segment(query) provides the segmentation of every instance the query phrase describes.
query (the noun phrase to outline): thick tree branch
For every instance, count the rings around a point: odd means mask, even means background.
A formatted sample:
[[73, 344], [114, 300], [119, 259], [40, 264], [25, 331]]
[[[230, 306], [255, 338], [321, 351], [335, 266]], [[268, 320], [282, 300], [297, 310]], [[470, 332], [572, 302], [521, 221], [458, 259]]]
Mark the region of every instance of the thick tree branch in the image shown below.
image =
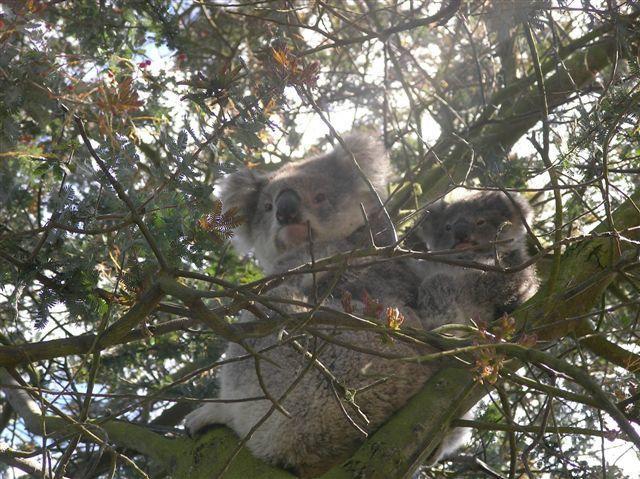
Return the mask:
[[575, 331], [578, 336], [580, 344], [599, 357], [616, 365], [626, 369], [633, 374], [637, 374], [640, 370], [640, 355], [634, 353], [608, 340], [600, 333], [596, 331], [585, 321], [582, 321], [576, 325]]
[[[86, 423], [80, 430], [88, 441], [100, 441], [99, 437], [105, 437], [105, 442], [136, 451], [150, 458], [175, 477], [188, 477], [194, 479], [208, 479], [221, 469], [229, 457], [234, 453], [238, 439], [232, 432], [223, 428], [218, 428], [197, 439], [182, 438], [172, 439], [164, 437], [143, 426], [120, 421], [111, 421], [99, 424]], [[43, 416], [39, 406], [26, 390], [15, 387], [20, 385], [4, 369], [0, 369], [0, 385], [7, 384], [13, 387], [3, 389], [5, 395], [20, 417], [22, 417], [28, 430], [36, 435], [42, 435], [45, 430], [47, 434], [60, 434], [67, 433], [76, 428], [63, 418], [54, 416]], [[293, 479], [291, 474], [265, 464], [252, 456], [244, 447], [229, 468], [228, 477], [266, 479]], [[96, 434], [87, 434], [88, 431], [96, 431]]]
[[162, 297], [161, 291], [157, 285], [153, 285], [143, 294], [135, 305], [101, 334], [99, 338], [94, 334], [85, 334], [74, 337], [41, 342], [7, 346], [0, 346], [0, 366], [7, 367], [12, 367], [16, 365], [46, 359], [89, 352], [95, 342], [95, 350], [98, 351], [114, 345], [145, 338], [145, 331], [136, 329], [141, 322], [155, 309]]

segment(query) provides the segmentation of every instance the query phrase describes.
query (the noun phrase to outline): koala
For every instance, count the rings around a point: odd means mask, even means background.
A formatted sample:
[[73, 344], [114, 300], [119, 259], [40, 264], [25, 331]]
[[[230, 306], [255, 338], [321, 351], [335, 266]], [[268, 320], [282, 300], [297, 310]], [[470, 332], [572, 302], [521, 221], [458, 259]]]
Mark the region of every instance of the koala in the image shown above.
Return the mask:
[[[532, 218], [532, 209], [526, 200], [518, 194], [510, 194], [513, 202], [502, 192], [492, 191], [473, 194], [449, 203], [442, 200], [431, 206], [410, 239], [410, 245], [420, 244], [421, 249], [431, 251], [452, 251], [442, 258], [470, 261], [488, 265], [498, 264], [503, 267], [511, 267], [519, 265], [530, 258], [526, 245], [526, 230], [522, 220], [530, 222]], [[513, 311], [536, 292], [538, 283], [534, 265], [510, 274], [469, 268], [430, 261], [419, 261], [417, 272], [422, 278], [418, 294], [418, 307], [422, 314], [424, 328], [431, 329], [449, 323], [467, 324], [470, 319], [482, 319], [488, 321]]]
[[[385, 339], [375, 332], [311, 325], [295, 343], [288, 334], [301, 336], [295, 325], [285, 332], [229, 345], [225, 356], [229, 358], [246, 355], [248, 347], [259, 354], [259, 360], [249, 359], [225, 364], [219, 372], [220, 398], [235, 399], [265, 396], [269, 398], [250, 402], [210, 403], [190, 413], [186, 419], [186, 428], [192, 435], [209, 424], [223, 424], [234, 430], [241, 438], [248, 437], [247, 445], [254, 455], [273, 464], [290, 468], [303, 477], [313, 477], [349, 457], [368, 432], [375, 430], [419, 390], [436, 369], [437, 365], [394, 360], [430, 351], [402, 341]], [[309, 261], [311, 245], [316, 259], [341, 253], [345, 255], [372, 238], [381, 244], [390, 243], [388, 225], [380, 209], [379, 200], [354, 167], [354, 157], [382, 198], [391, 169], [383, 146], [361, 133], [343, 137], [348, 151], [339, 146], [327, 154], [288, 164], [271, 173], [263, 174], [247, 168], [223, 178], [218, 194], [226, 208], [235, 208], [246, 219], [232, 240], [240, 253], [252, 252], [266, 274], [279, 273]], [[413, 307], [417, 299], [417, 277], [407, 265], [386, 263], [353, 269], [346, 275], [330, 270], [314, 281], [316, 297], [325, 298], [322, 306], [340, 311], [344, 309], [344, 296], [350, 295], [349, 307], [357, 314], [366, 308], [365, 291], [384, 307], [396, 308], [404, 317], [404, 325], [420, 329], [421, 323]], [[311, 303], [313, 290], [310, 282], [288, 275], [269, 295]], [[279, 304], [277, 313], [264, 310], [267, 318], [310, 311], [306, 308]], [[458, 435], [445, 440], [434, 456], [435, 460], [457, 446]], [[239, 321], [255, 320], [246, 310]], [[352, 401], [345, 398], [344, 390], [354, 393]], [[362, 215], [361, 204], [368, 219]]]
[[353, 164], [353, 156], [379, 195], [383, 196], [392, 169], [382, 144], [362, 134], [353, 134], [344, 137], [348, 152], [340, 146], [328, 154], [297, 162], [288, 163], [272, 173], [263, 173], [250, 169], [244, 169], [224, 178], [220, 184], [219, 196], [227, 209], [235, 208], [243, 217], [245, 221], [235, 232], [234, 245], [240, 254], [252, 252], [266, 274], [274, 273], [283, 264], [277, 265], [277, 261], [286, 261], [287, 257], [298, 255], [301, 248], [308, 248], [309, 233], [314, 243], [327, 245], [336, 244], [334, 249], [338, 251], [348, 246], [348, 238], [366, 223], [360, 205], [365, 209], [377, 238], [388, 235], [387, 225], [381, 226], [383, 219], [379, 207], [379, 202]]

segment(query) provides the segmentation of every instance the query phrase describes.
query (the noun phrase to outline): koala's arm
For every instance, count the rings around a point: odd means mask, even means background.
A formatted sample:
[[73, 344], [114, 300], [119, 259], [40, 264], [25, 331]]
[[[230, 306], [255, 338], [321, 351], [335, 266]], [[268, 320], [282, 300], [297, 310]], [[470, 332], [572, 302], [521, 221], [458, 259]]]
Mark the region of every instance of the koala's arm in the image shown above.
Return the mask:
[[[308, 248], [300, 248], [293, 251], [287, 252], [280, 256], [274, 264], [273, 269], [270, 273], [282, 273], [312, 262], [312, 252], [310, 247]], [[325, 278], [330, 277], [335, 273], [331, 270], [321, 270], [314, 273], [302, 273], [291, 276], [287, 279], [287, 284], [292, 288], [296, 288], [299, 290], [298, 295], [303, 294], [312, 297], [314, 286]], [[316, 261], [342, 254], [348, 256], [351, 251], [358, 249], [359, 246], [348, 240], [337, 240], [330, 242], [320, 242], [313, 244], [313, 259]], [[354, 264], [358, 260], [351, 259], [350, 263]]]
[[423, 326], [427, 329], [432, 329], [445, 324], [467, 324], [472, 320], [482, 320], [491, 321], [502, 308], [502, 306], [513, 302], [515, 294], [512, 290], [514, 285], [507, 282], [504, 275], [472, 269], [466, 269], [448, 266], [446, 270], [426, 275], [421, 283], [418, 294], [418, 305], [421, 312]]
[[508, 274], [467, 269], [457, 272], [453, 269], [448, 273], [439, 273], [426, 276], [421, 283], [418, 295], [418, 301], [424, 328], [431, 329], [446, 324], [458, 323], [467, 324], [471, 319], [490, 321], [506, 313], [510, 313], [535, 293], [538, 284], [534, 269], [529, 268], [521, 272]]
[[528, 267], [521, 271], [511, 274], [495, 272], [488, 272], [483, 274], [477, 286], [478, 294], [484, 299], [485, 303], [489, 303], [493, 308], [494, 318], [498, 318], [505, 314], [510, 314], [526, 301], [533, 296], [538, 289], [539, 284], [536, 272], [534, 267]]
[[185, 428], [189, 436], [194, 436], [208, 426], [215, 424], [225, 425], [230, 428], [233, 427], [232, 417], [230, 415], [225, 403], [207, 403], [188, 414], [185, 419]]

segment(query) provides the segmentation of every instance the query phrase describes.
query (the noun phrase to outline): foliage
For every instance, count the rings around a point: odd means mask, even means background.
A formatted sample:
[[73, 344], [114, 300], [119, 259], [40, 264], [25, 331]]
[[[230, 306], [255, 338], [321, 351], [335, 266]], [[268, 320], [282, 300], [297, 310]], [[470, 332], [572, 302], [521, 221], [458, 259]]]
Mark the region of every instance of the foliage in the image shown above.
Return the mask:
[[[420, 471], [422, 477], [493, 477], [630, 477], [634, 450], [617, 466], [611, 447], [630, 444], [603, 404], [587, 400], [583, 383], [543, 363], [523, 360], [516, 376], [507, 345], [540, 350], [588, 372], [630, 422], [638, 424], [638, 264], [636, 256], [640, 213], [622, 229], [614, 219], [616, 210], [638, 191], [640, 168], [638, 23], [636, 3], [589, 0], [579, 2], [470, 0], [201, 2], [164, 0], [52, 1], [4, 1], [0, 7], [0, 305], [1, 335], [0, 366], [17, 367], [52, 405], [46, 413], [100, 424], [119, 419], [141, 424], [169, 439], [180, 434], [179, 423], [199, 398], [215, 394], [213, 377], [236, 313], [243, 308], [238, 285], [249, 285], [256, 294], [268, 288], [251, 258], [238, 258], [225, 243], [242, 220], [213, 197], [215, 180], [241, 166], [267, 171], [320, 149], [338, 133], [367, 125], [381, 132], [399, 175], [388, 207], [401, 233], [427, 201], [461, 187], [523, 190], [537, 211], [531, 244], [543, 282], [542, 298], [531, 307], [542, 309], [584, 293], [586, 311], [566, 310], [556, 322], [504, 320], [497, 325], [475, 324], [472, 345], [479, 349], [466, 359], [489, 394], [479, 409], [474, 437], [466, 455]], [[135, 477], [142, 470], [155, 477], [169, 477], [155, 456], [108, 436], [106, 445], [75, 432], [41, 440], [4, 402], [2, 440], [42, 458], [50, 457], [51, 468], [72, 477], [109, 477], [114, 458], [115, 477]], [[557, 269], [561, 259], [586, 248], [594, 230], [613, 245], [605, 257], [592, 252], [608, 282], [592, 295], [589, 283], [575, 283], [585, 258], [564, 277]], [[387, 341], [403, 329], [403, 315], [367, 296], [364, 315], [380, 320]], [[200, 300], [216, 317], [207, 321], [197, 315], [185, 286], [197, 289]], [[534, 428], [493, 429], [490, 424], [517, 425]], [[343, 298], [344, 311], [356, 314], [349, 298]]]

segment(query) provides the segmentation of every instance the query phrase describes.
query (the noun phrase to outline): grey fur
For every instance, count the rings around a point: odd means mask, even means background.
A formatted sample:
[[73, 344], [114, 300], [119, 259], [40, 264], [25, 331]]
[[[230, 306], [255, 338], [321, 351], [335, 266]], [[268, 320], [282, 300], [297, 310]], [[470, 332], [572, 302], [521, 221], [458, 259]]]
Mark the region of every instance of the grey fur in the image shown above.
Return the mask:
[[[504, 267], [518, 266], [530, 258], [526, 244], [526, 231], [523, 220], [530, 222], [532, 215], [531, 207], [523, 197], [517, 194], [510, 194], [511, 199], [503, 192], [480, 192], [450, 203], [439, 201], [429, 208], [416, 234], [424, 250], [437, 251], [453, 250], [443, 258], [469, 261], [489, 265], [498, 265]], [[429, 313], [422, 316], [425, 329], [431, 329], [447, 323], [468, 323], [470, 319], [489, 321], [513, 310], [533, 295], [539, 286], [534, 265], [514, 273], [493, 272], [428, 261], [420, 261], [416, 272], [423, 277], [418, 296], [418, 306], [420, 310]], [[455, 250], [464, 247], [470, 250], [460, 251]]]
[[[252, 250], [257, 260], [267, 274], [274, 272], [276, 267], [275, 262], [291, 247], [278, 240], [280, 227], [274, 220], [273, 214], [266, 214], [265, 207], [274, 203], [279, 192], [288, 189], [296, 191], [301, 197], [303, 210], [302, 216], [309, 224], [314, 242], [327, 243], [346, 238], [364, 224], [360, 204], [362, 203], [378, 234], [383, 234], [382, 220], [377, 218], [378, 203], [354, 166], [352, 156], [339, 146], [329, 153], [301, 161], [288, 163], [270, 174], [264, 174], [245, 169], [224, 178], [220, 183], [219, 197], [226, 209], [235, 208], [245, 217], [245, 223], [237, 230], [233, 242], [238, 252], [245, 254]], [[357, 133], [344, 136], [344, 142], [381, 197], [384, 198], [386, 182], [390, 174], [390, 164], [383, 145], [370, 137]], [[327, 199], [321, 204], [314, 204], [314, 198], [319, 194], [324, 194]]]
[[[231, 363], [220, 369], [220, 397], [230, 399], [265, 396], [256, 372], [258, 368], [265, 388], [273, 398], [280, 398], [302, 372], [302, 378], [280, 403], [292, 417], [287, 417], [276, 408], [246, 443], [254, 455], [275, 464], [292, 468], [303, 476], [312, 476], [347, 458], [365, 437], [353, 426], [343, 410], [367, 432], [373, 431], [420, 389], [437, 367], [399, 361], [393, 358], [423, 354], [429, 350], [395, 340], [390, 341], [375, 333], [317, 326], [317, 331], [333, 339], [328, 341], [306, 334], [296, 346], [286, 341], [287, 333], [245, 341], [255, 351], [278, 344], [276, 348], [263, 353], [258, 364], [252, 359]], [[328, 154], [284, 166], [268, 176], [244, 170], [224, 178], [219, 191], [225, 207], [236, 207], [247, 220], [233, 242], [242, 253], [253, 249], [256, 258], [267, 273], [281, 272], [310, 261], [310, 247], [303, 226], [308, 225], [312, 234], [315, 259], [350, 251], [367, 243], [370, 227], [374, 234], [384, 233], [385, 223], [380, 218], [377, 200], [354, 167], [351, 156], [339, 147]], [[342, 312], [341, 299], [349, 292], [355, 313], [362, 313], [365, 292], [386, 307], [398, 308], [405, 318], [404, 325], [420, 329], [421, 323], [413, 307], [416, 303], [418, 279], [407, 263], [391, 262], [351, 269], [344, 275], [330, 271], [315, 278], [292, 276], [268, 295], [313, 303], [312, 298], [330, 293], [322, 305]], [[275, 406], [267, 399], [250, 402], [208, 404], [187, 415], [186, 428], [193, 434], [209, 424], [226, 424], [242, 438]], [[382, 146], [368, 136], [356, 134], [345, 137], [346, 144], [381, 196], [390, 171], [388, 159]], [[311, 353], [329, 371], [341, 386], [353, 391], [382, 379], [386, 379], [356, 394], [354, 399], [369, 423], [344, 398], [338, 399], [329, 378], [309, 362], [304, 352]], [[294, 224], [282, 226], [276, 216], [284, 211], [293, 218], [295, 208], [299, 216]], [[234, 357], [247, 354], [243, 345], [230, 343], [226, 357]], [[386, 359], [374, 354], [349, 348], [345, 344], [392, 356]], [[299, 308], [280, 305], [281, 314], [303, 311]], [[455, 447], [449, 439], [434, 458]], [[359, 204], [366, 208], [369, 224], [367, 228]], [[277, 203], [283, 191], [288, 191], [287, 202]], [[240, 321], [255, 319], [249, 313], [243, 312]], [[325, 199], [318, 204], [319, 195]]]
[[[301, 373], [302, 379], [280, 404], [291, 414], [290, 419], [276, 409], [249, 439], [248, 446], [254, 455], [274, 464], [292, 468], [303, 477], [311, 477], [348, 458], [364, 436], [353, 427], [339, 405], [330, 380], [313, 366], [306, 371], [310, 359], [304, 357], [300, 350], [317, 355], [316, 359], [326, 367], [342, 386], [352, 391], [374, 383], [377, 379], [388, 378], [385, 382], [356, 394], [355, 401], [368, 420], [368, 425], [349, 403], [338, 393], [343, 406], [351, 418], [368, 432], [375, 430], [395, 411], [402, 407], [432, 373], [432, 366], [404, 363], [360, 352], [305, 335], [298, 349], [287, 343], [262, 354], [259, 368], [265, 387], [273, 397], [280, 398]], [[187, 416], [187, 428], [192, 434], [208, 424], [226, 424], [242, 437], [272, 409], [272, 403], [266, 400], [252, 402], [208, 404]], [[256, 374], [256, 365], [252, 359], [226, 365], [220, 372], [220, 396], [227, 399], [265, 396]], [[373, 333], [317, 327], [320, 331], [343, 344], [352, 344], [356, 347], [365, 347], [376, 352], [400, 356], [412, 356], [422, 352], [400, 342], [386, 343], [381, 336]], [[257, 351], [281, 342], [276, 335], [246, 342]], [[407, 317], [406, 323], [419, 328], [419, 322], [412, 311], [404, 305], [393, 302]], [[242, 346], [231, 343], [226, 353], [229, 358], [247, 353]], [[285, 292], [281, 286], [273, 295], [304, 300], [308, 297]], [[325, 302], [326, 306], [340, 310], [340, 302], [332, 298]], [[362, 311], [362, 302], [353, 300], [352, 304], [357, 311]], [[243, 315], [241, 320], [250, 319], [248, 315]]]

